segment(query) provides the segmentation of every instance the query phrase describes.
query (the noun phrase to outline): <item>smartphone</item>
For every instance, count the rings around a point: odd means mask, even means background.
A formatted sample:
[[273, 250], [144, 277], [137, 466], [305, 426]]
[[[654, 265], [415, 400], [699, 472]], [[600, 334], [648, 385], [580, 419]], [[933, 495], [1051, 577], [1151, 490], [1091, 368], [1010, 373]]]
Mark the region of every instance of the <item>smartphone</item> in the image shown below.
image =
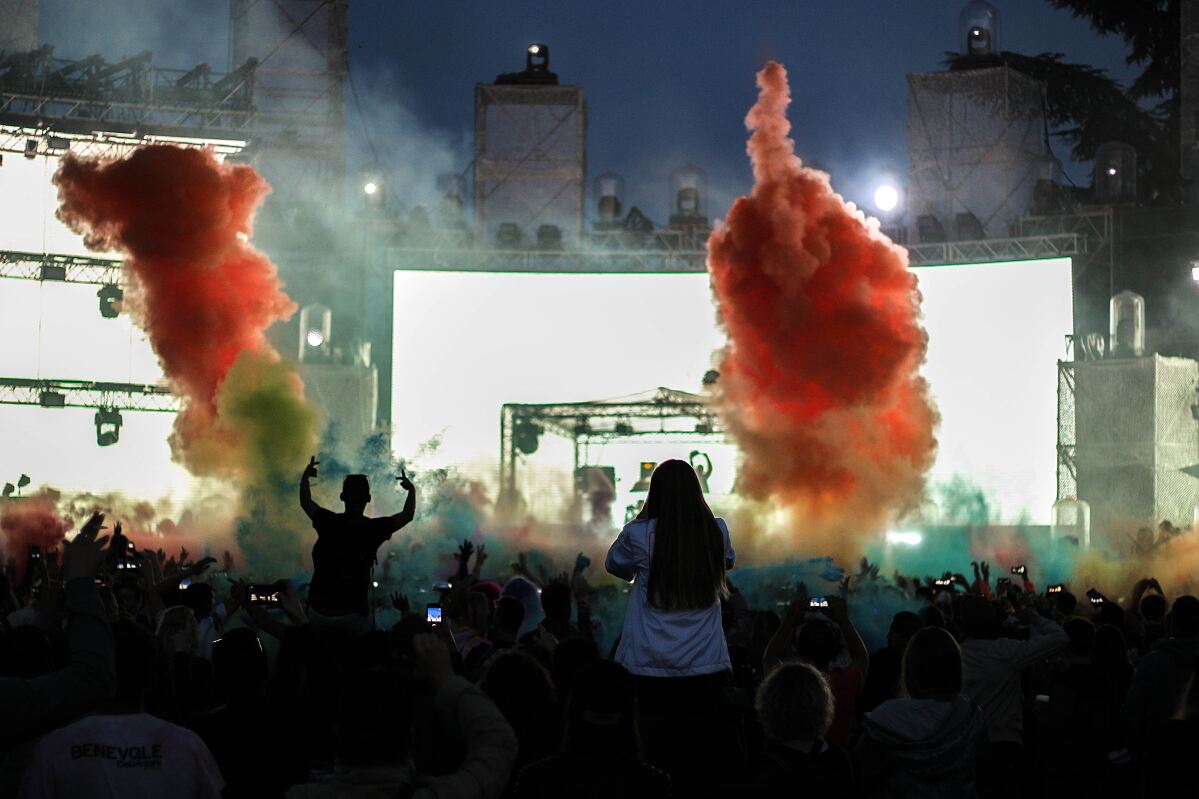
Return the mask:
[[829, 608], [827, 598], [820, 596], [810, 597], [809, 604], [809, 609], [823, 610]]
[[1011, 568], [1011, 573], [1013, 575], [1025, 576], [1027, 569], [1025, 565], [1020, 565]]
[[247, 600], [249, 605], [264, 606], [272, 606], [280, 604], [280, 598], [283, 590], [276, 584], [251, 584], [247, 586]]
[[1087, 591], [1086, 594], [1088, 598], [1093, 606], [1099, 606], [1104, 603], [1104, 599], [1100, 592], [1093, 588]]
[[188, 588], [191, 584], [191, 578], [184, 578], [179, 581], [179, 588], [184, 590]]
[[437, 628], [442, 622], [442, 605], [435, 603], [430, 603], [426, 605], [426, 623], [432, 628]]
[[29, 551], [28, 555], [29, 559], [40, 559], [42, 555], [42, 551], [40, 546], [36, 545], [32, 545], [29, 547]]
[[937, 579], [934, 581], [936, 586], [939, 588], [952, 588], [954, 583], [953, 579], [949, 578], [944, 578], [942, 579]]
[[1063, 593], [1064, 588], [1064, 584], [1049, 585], [1047, 589], [1047, 594], [1051, 595], [1055, 595]]
[[138, 562], [135, 560], [127, 558], [123, 558], [117, 562], [116, 566], [118, 570], [136, 570], [138, 567]]

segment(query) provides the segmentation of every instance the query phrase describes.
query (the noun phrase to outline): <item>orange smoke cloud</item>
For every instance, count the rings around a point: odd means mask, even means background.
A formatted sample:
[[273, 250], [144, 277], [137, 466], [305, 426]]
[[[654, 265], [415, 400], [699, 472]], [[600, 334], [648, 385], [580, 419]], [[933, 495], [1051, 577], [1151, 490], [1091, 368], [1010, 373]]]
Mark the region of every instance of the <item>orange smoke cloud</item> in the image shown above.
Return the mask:
[[880, 530], [890, 519], [913, 507], [923, 492], [924, 474], [934, 460], [936, 414], [918, 370], [925, 357], [927, 337], [919, 322], [920, 296], [904, 252], [879, 233], [876, 226], [831, 190], [827, 175], [804, 167], [795, 153], [786, 112], [790, 97], [785, 69], [773, 61], [758, 73], [759, 97], [746, 119], [755, 182], [752, 192], [735, 200], [726, 220], [709, 238], [708, 264], [728, 343], [721, 357], [718, 408], [744, 455], [738, 486], [740, 494], [789, 510], [794, 518], [792, 543], [847, 555], [856, 549], [851, 537]]
[[125, 269], [133, 276], [132, 313], [147, 335], [182, 403], [171, 440], [173, 456], [194, 474], [234, 480], [241, 491], [243, 523], [239, 525], [239, 542], [253, 564], [264, 569], [283, 558], [296, 559], [299, 552], [293, 493], [294, 473], [316, 449], [318, 421], [313, 408], [304, 399], [302, 381], [266, 341], [267, 327], [292, 315], [296, 306], [285, 293], [273, 263], [249, 244], [254, 212], [270, 189], [266, 181], [247, 165], [221, 163], [211, 151], [150, 144], [114, 161], [65, 157], [55, 179], [59, 189], [59, 217], [93, 249], [125, 252]]

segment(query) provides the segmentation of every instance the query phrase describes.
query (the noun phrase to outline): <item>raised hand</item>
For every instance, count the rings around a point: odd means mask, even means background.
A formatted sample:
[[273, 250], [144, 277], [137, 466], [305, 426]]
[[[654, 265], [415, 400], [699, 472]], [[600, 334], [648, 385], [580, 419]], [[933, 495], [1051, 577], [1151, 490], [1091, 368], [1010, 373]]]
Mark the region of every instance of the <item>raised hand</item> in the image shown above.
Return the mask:
[[406, 472], [406, 469], [402, 468], [400, 475], [396, 477], [396, 480], [403, 489], [408, 492], [413, 492], [415, 489], [414, 485]]
[[311, 456], [309, 461], [302, 475], [302, 479], [306, 480], [318, 477], [318, 469], [319, 461], [315, 460], [315, 456]]
[[488, 558], [484, 543], [480, 543], [477, 548], [475, 557], [476, 569], [477, 571]]
[[209, 568], [213, 564], [217, 562], [215, 558], [211, 557], [206, 557], [184, 570], [190, 575], [201, 574]]
[[94, 578], [103, 559], [105, 543], [109, 540], [107, 536], [97, 537], [97, 533], [102, 529], [104, 514], [95, 512], [72, 540], [63, 544], [63, 560], [62, 575], [64, 582], [79, 578]]
[[573, 571], [574, 574], [580, 574], [591, 565], [591, 560], [583, 553], [581, 552], [577, 554]]
[[464, 569], [474, 551], [474, 545], [469, 539], [465, 539], [458, 548], [455, 558]]
[[847, 602], [843, 596], [833, 594], [826, 597], [828, 604], [827, 615], [834, 620], [847, 618], [848, 614]]
[[410, 602], [406, 594], [396, 591], [389, 596], [393, 607], [407, 617], [411, 610]]

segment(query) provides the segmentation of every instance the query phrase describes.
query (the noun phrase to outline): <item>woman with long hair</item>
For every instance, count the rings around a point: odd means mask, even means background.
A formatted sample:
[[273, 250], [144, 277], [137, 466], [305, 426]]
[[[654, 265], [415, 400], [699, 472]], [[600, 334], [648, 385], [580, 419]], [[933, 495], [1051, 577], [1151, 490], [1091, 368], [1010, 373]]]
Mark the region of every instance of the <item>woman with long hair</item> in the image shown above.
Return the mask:
[[735, 555], [724, 520], [715, 518], [705, 500], [696, 473], [689, 464], [680, 460], [668, 460], [658, 465], [652, 476], [647, 500], [639, 516], [624, 527], [606, 556], [607, 572], [633, 582], [616, 659], [634, 675], [650, 677], [686, 677], [732, 671], [721, 622], [720, 600], [727, 595], [726, 570], [732, 567]]
[[705, 501], [696, 471], [682, 460], [668, 460], [658, 465], [651, 478], [649, 494], [640, 516], [625, 526], [607, 554], [606, 567], [611, 574], [632, 582], [623, 630], [615, 659], [635, 676], [647, 761], [669, 772], [677, 795], [698, 795], [704, 786], [715, 785], [743, 761], [734, 703], [729, 701], [731, 686], [731, 663], [722, 626], [721, 599], [728, 595], [726, 571], [732, 567], [735, 555], [724, 520], [715, 518]]

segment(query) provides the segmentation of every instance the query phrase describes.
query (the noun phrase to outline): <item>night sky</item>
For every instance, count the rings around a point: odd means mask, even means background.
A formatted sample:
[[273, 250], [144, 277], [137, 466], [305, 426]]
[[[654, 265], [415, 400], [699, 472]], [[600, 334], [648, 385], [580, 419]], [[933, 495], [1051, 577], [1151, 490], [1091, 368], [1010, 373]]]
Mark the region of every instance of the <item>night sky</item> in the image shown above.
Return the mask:
[[[353, 163], [369, 161], [363, 130], [368, 129], [390, 174], [391, 191], [414, 201], [430, 194], [433, 171], [463, 171], [470, 161], [474, 84], [523, 67], [525, 45], [536, 40], [551, 45], [552, 67], [564, 83], [583, 83], [588, 105], [588, 176], [611, 170], [626, 178], [626, 205], [638, 205], [661, 222], [667, 205], [667, 177], [672, 169], [690, 160], [709, 171], [712, 215], [721, 216], [733, 196], [749, 186], [743, 118], [755, 95], [754, 72], [769, 58], [779, 59], [789, 70], [795, 99], [791, 111], [799, 153], [832, 172], [835, 187], [851, 199], [865, 201], [884, 172], [906, 170], [906, 72], [940, 70], [943, 51], [957, 49], [958, 0], [768, 0], [665, 2], [630, 0], [483, 3], [458, 0], [416, 3], [405, 0], [353, 0], [350, 21], [351, 65], [363, 112], [349, 105]], [[154, 50], [156, 65], [186, 67], [204, 59], [220, 69], [227, 65], [227, 4], [221, 0], [42, 0], [42, 41], [56, 44], [59, 56], [80, 56], [98, 52], [112, 59], [146, 49]], [[1097, 37], [1086, 24], [1040, 0], [995, 0], [1003, 16], [1002, 47], [1027, 53], [1064, 52], [1068, 59], [1103, 67], [1122, 80], [1129, 77], [1123, 41]], [[1055, 152], [1065, 160], [1065, 148], [1058, 142]]]

